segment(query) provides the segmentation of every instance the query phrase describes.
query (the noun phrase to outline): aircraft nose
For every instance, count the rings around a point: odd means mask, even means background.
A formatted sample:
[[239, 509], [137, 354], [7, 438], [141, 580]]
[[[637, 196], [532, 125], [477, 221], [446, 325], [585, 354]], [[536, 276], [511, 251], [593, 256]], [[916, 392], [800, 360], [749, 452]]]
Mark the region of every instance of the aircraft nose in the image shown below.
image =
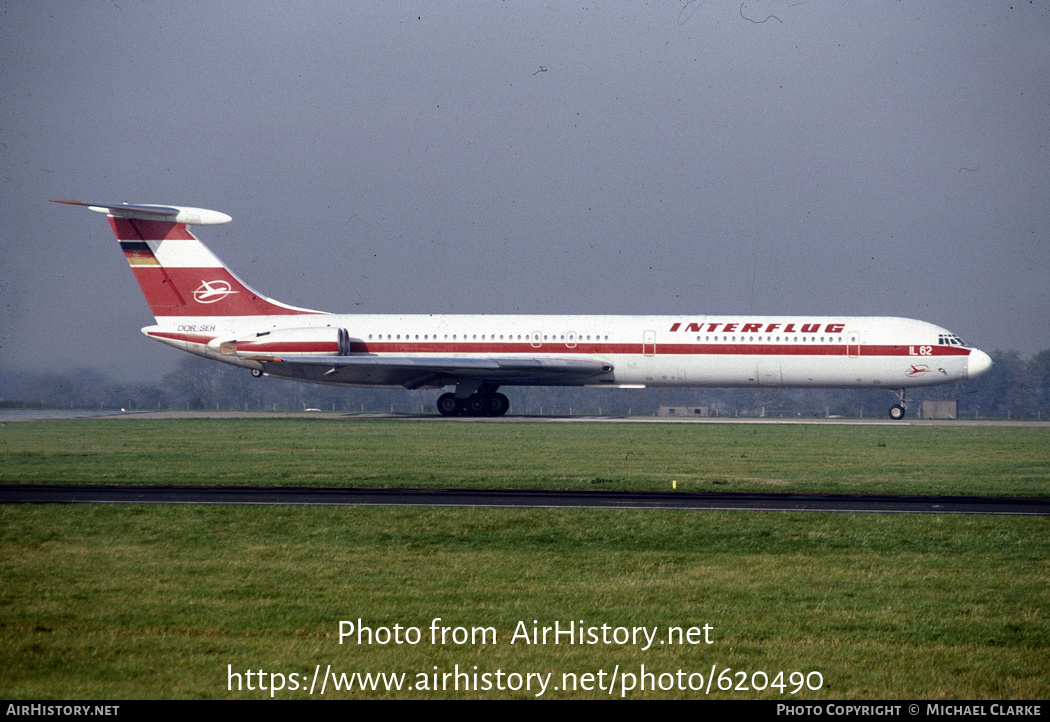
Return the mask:
[[967, 372], [968, 378], [975, 378], [987, 372], [992, 367], [993, 362], [990, 356], [986, 353], [978, 349], [974, 349], [969, 353]]

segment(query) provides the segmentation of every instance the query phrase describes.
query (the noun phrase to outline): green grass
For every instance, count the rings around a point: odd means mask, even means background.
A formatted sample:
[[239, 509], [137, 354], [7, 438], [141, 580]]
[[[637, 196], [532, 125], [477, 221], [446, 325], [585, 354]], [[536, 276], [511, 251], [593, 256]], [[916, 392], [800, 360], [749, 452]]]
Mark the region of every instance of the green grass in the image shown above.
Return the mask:
[[[1050, 527], [1044, 518], [1012, 517], [618, 510], [15, 505], [0, 507], [0, 697], [12, 698], [264, 697], [267, 692], [227, 690], [227, 668], [311, 676], [316, 664], [340, 672], [446, 673], [454, 670], [553, 673], [552, 686], [566, 673], [660, 672], [761, 671], [818, 671], [825, 687], [799, 694], [718, 692], [711, 696], [783, 699], [976, 698], [1045, 699], [1050, 693]], [[287, 420], [78, 421], [0, 426], [0, 482], [137, 483], [668, 489], [673, 478], [681, 489], [1046, 495], [1050, 452], [1046, 428], [621, 424]], [[517, 623], [545, 626], [582, 619], [587, 626], [714, 627], [714, 644], [693, 646], [509, 645]], [[362, 618], [367, 625], [419, 627], [425, 639], [418, 645], [338, 644], [339, 621]], [[494, 645], [430, 645], [427, 630], [436, 616], [447, 626], [494, 626], [500, 642]], [[529, 692], [416, 692], [393, 697], [529, 697]], [[695, 691], [631, 692], [630, 697], [700, 697]], [[606, 691], [549, 692], [548, 697], [605, 697]], [[332, 692], [327, 697], [382, 697], [381, 692]]]
[[[261, 697], [267, 693], [227, 691], [227, 669], [307, 673], [330, 664], [337, 672], [442, 672], [477, 665], [480, 671], [577, 673], [647, 668], [656, 672], [732, 670], [821, 672], [826, 687], [795, 698], [1045, 698], [1050, 691], [1050, 537], [1045, 519], [951, 516], [712, 513], [645, 511], [253, 507], [22, 506], [0, 508], [0, 666], [0, 695], [7, 698]], [[712, 645], [635, 647], [508, 644], [519, 620], [531, 628], [534, 619], [542, 626], [582, 619], [587, 626], [714, 626]], [[419, 645], [338, 644], [338, 622], [360, 618], [369, 626], [418, 626], [425, 637]], [[427, 629], [435, 616], [447, 625], [496, 627], [497, 645], [430, 645]], [[668, 691], [630, 697], [696, 697], [697, 693]], [[605, 696], [605, 692], [550, 692], [547, 697]], [[432, 697], [528, 695], [440, 692]], [[721, 696], [780, 698], [779, 693], [733, 693]], [[370, 693], [333, 693], [329, 697], [383, 696]]]
[[9, 424], [0, 429], [0, 483], [104, 483], [531, 488], [668, 490], [674, 480], [680, 490], [888, 493], [1045, 496], [1050, 478], [1050, 428], [666, 424], [501, 424], [382, 420], [91, 420]]

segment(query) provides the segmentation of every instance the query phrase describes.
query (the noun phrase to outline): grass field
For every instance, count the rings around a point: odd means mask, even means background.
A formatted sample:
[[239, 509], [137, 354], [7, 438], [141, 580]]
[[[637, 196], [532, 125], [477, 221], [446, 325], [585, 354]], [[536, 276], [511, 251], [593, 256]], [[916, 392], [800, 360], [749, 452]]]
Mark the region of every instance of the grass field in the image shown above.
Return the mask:
[[669, 490], [673, 479], [680, 490], [1014, 495], [1045, 496], [1050, 478], [1050, 428], [765, 425], [537, 423], [502, 424], [383, 420], [126, 420], [116, 419], [9, 424], [0, 429], [0, 483], [109, 483], [530, 488]]
[[[784, 699], [973, 698], [1046, 699], [1050, 691], [1050, 525], [1043, 518], [1011, 517], [666, 511], [152, 506], [0, 506], [0, 695], [6, 698], [266, 697], [270, 693], [246, 690], [246, 670], [300, 676], [302, 689], [276, 692], [278, 698], [304, 697], [316, 665], [337, 672], [405, 673], [413, 691], [326, 691], [325, 697], [532, 697], [538, 691], [420, 691], [418, 676], [451, 673], [551, 674], [544, 697], [607, 697], [607, 690], [563, 690], [563, 674], [642, 672], [710, 675], [764, 672], [772, 683], [778, 672], [820, 672], [824, 683], [819, 690], [712, 691], [711, 696]], [[515, 424], [203, 420], [172, 422], [95, 421], [8, 425], [0, 430], [0, 482], [224, 483], [667, 488], [672, 477], [687, 488], [1047, 495], [1048, 443], [1043, 429]], [[656, 629], [712, 625], [711, 645], [508, 644], [520, 621], [530, 629], [576, 623]], [[419, 644], [338, 644], [339, 621], [360, 619], [371, 627], [419, 627]], [[429, 626], [436, 616], [447, 626], [495, 628], [498, 644], [430, 644]], [[703, 692], [675, 689], [628, 692], [627, 697], [703, 697]], [[228, 691], [228, 665], [241, 675], [242, 691]]]

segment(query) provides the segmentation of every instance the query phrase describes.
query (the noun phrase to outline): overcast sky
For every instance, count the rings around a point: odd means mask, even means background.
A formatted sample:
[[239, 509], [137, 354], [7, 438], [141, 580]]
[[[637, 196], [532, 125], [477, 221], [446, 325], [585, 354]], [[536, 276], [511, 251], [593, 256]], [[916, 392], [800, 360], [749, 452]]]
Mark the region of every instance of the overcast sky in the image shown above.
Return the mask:
[[985, 350], [1014, 349], [1027, 356], [1050, 347], [1050, 11], [1046, 2], [834, 2], [810, 1], [604, 2], [42, 2], [0, 2], [0, 371], [100, 367], [116, 377], [158, 380], [182, 355], [139, 334], [153, 319], [102, 216], [47, 199], [191, 205], [227, 212], [235, 222], [197, 230], [214, 251], [257, 290], [287, 303], [337, 312], [884, 315], [920, 318], [945, 327]]

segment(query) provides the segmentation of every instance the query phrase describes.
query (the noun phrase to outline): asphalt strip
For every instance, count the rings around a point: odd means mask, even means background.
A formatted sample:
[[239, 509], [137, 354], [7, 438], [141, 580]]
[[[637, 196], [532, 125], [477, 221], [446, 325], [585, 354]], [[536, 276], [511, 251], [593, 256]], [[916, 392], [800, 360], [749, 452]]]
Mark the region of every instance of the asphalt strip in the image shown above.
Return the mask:
[[0, 486], [0, 504], [172, 504], [358, 506], [456, 506], [461, 507], [647, 509], [772, 511], [810, 511], [857, 513], [990, 514], [997, 515], [1050, 515], [1050, 498], [819, 494], [778, 494], [735, 492], [651, 492], [454, 489], [372, 489], [299, 487], [6, 484]]

